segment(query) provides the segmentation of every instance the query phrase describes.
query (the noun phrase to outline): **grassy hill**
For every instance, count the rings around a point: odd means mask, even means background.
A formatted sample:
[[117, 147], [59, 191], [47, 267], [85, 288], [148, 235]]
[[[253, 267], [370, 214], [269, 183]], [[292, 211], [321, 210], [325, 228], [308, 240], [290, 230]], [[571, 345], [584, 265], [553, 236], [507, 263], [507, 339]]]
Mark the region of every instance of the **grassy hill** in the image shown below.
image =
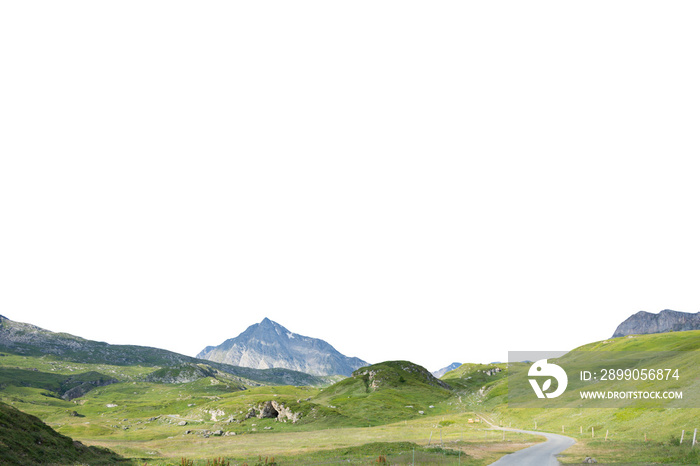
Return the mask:
[[507, 364], [502, 363], [494, 364], [480, 364], [466, 363], [453, 370], [448, 372], [441, 377], [442, 380], [460, 392], [467, 395], [488, 391], [506, 377]]
[[[580, 439], [580, 443], [564, 458], [566, 462], [580, 462], [584, 456], [596, 456], [612, 463], [645, 459], [674, 464], [699, 464], [698, 448], [694, 452], [689, 447], [689, 437], [696, 428], [700, 429], [700, 408], [649, 408], [644, 406], [627, 408], [581, 408], [572, 403], [568, 408], [516, 408], [508, 407], [507, 379], [503, 378], [487, 386], [481, 404], [491, 418], [502, 425], [533, 430], [536, 424], [538, 430], [559, 433], [563, 432]], [[638, 335], [610, 339], [585, 345], [551, 361], [565, 367], [573, 365], [590, 365], [590, 358], [597, 358], [596, 351], [625, 352], [649, 352], [649, 358], [644, 364], [649, 367], [658, 367], [680, 368], [681, 372], [690, 385], [684, 389], [684, 396], [695, 406], [700, 406], [696, 399], [700, 393], [700, 330], [660, 334]], [[683, 429], [686, 433], [685, 446], [677, 445]]]
[[3, 403], [0, 403], [0, 458], [3, 465], [16, 465], [25, 466], [39, 464], [88, 464], [93, 465], [123, 463], [130, 463], [109, 450], [93, 447], [88, 447], [56, 432], [36, 417], [24, 413]]
[[354, 372], [352, 376], [323, 390], [313, 401], [331, 411], [328, 415], [335, 414], [364, 425], [374, 425], [387, 423], [402, 419], [409, 419], [428, 414], [435, 414], [446, 410], [444, 403], [452, 397], [451, 386], [436, 378], [425, 368], [407, 361], [389, 361], [361, 368]]

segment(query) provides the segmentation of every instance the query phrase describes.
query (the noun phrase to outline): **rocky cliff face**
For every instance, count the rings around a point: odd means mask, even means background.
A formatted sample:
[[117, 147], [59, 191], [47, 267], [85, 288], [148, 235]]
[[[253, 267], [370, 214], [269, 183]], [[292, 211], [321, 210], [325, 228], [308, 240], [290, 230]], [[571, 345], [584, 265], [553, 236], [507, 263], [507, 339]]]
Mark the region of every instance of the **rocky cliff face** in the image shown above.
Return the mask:
[[641, 311], [631, 316], [619, 325], [613, 335], [613, 337], [617, 337], [635, 334], [649, 334], [675, 331], [700, 330], [700, 312], [694, 314], [690, 313], [679, 312], [671, 310], [664, 310], [657, 314]]
[[233, 365], [259, 369], [278, 368], [285, 368], [320, 376], [333, 375], [350, 376], [353, 371], [368, 364], [360, 359], [344, 356], [325, 341], [296, 334], [277, 323], [265, 318], [261, 323], [252, 325], [237, 337], [228, 340], [216, 347], [208, 347], [198, 354], [197, 358]]

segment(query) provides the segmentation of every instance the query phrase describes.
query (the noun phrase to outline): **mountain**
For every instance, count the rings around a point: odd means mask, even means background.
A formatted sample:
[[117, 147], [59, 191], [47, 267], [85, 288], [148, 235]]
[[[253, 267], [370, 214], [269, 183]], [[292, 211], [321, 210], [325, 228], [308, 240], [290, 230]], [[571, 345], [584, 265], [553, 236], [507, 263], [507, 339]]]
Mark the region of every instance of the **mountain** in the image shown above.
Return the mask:
[[690, 313], [679, 312], [671, 310], [664, 310], [657, 314], [641, 311], [631, 316], [619, 325], [615, 331], [613, 337], [625, 336], [635, 334], [645, 334], [662, 333], [676, 331], [700, 330], [700, 312], [694, 314]]
[[[30, 324], [13, 321], [0, 315], [0, 351], [27, 356], [37, 356], [52, 355], [61, 360], [90, 364], [108, 364], [118, 366], [139, 366], [152, 367], [156, 370], [167, 368], [184, 369], [192, 375], [204, 377], [212, 370], [198, 371], [192, 367], [205, 364], [211, 368], [243, 379], [263, 384], [280, 385], [323, 385], [329, 381], [305, 373], [281, 368], [261, 370], [245, 367], [240, 367], [209, 361], [204, 361], [162, 349], [131, 345], [115, 345], [89, 340], [65, 333], [55, 333]], [[185, 380], [175, 376], [173, 380]]]
[[285, 368], [320, 376], [339, 375], [350, 376], [353, 371], [369, 364], [362, 360], [345, 356], [323, 340], [299, 335], [291, 332], [281, 325], [266, 318], [261, 323], [252, 325], [237, 337], [227, 340], [219, 346], [206, 348], [196, 356], [199, 358], [233, 365], [260, 369], [273, 368]]
[[461, 366], [462, 364], [458, 362], [453, 362], [453, 363], [443, 368], [436, 371], [432, 372], [432, 375], [437, 378], [441, 377], [448, 372], [449, 372]]
[[94, 465], [108, 464], [131, 463], [113, 452], [102, 448], [86, 446], [58, 433], [39, 419], [0, 402], [0, 462], [4, 465], [18, 465], [22, 466], [44, 464], [89, 464]]

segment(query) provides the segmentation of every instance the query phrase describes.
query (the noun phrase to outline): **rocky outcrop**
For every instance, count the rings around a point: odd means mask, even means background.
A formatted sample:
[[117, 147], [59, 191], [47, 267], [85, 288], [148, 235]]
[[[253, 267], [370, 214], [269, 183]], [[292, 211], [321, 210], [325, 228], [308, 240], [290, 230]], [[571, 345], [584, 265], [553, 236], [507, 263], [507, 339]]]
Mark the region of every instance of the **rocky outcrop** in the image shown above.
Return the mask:
[[284, 368], [319, 376], [341, 375], [350, 376], [354, 370], [367, 365], [365, 361], [343, 355], [325, 341], [296, 334], [291, 332], [281, 325], [266, 318], [258, 324], [254, 324], [238, 336], [228, 340], [216, 347], [208, 347], [198, 354], [197, 358], [228, 364], [259, 369]]
[[647, 334], [662, 333], [675, 331], [700, 330], [700, 312], [694, 314], [690, 313], [679, 312], [671, 310], [664, 310], [657, 314], [641, 311], [631, 316], [619, 325], [615, 331], [612, 337], [618, 337], [636, 334]]
[[257, 412], [257, 417], [261, 419], [268, 418], [273, 418], [281, 422], [287, 422], [287, 419], [293, 423], [296, 423], [301, 417], [301, 413], [295, 413], [284, 404], [273, 400], [259, 404]]

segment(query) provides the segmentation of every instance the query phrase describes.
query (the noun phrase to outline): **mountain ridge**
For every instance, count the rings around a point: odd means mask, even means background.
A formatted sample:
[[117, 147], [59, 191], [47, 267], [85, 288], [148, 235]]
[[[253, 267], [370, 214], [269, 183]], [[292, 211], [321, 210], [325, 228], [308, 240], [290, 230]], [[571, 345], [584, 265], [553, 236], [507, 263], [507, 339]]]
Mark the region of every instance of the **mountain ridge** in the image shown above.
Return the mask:
[[350, 376], [354, 370], [369, 364], [358, 358], [345, 356], [324, 340], [293, 333], [283, 326], [266, 317], [261, 322], [250, 326], [238, 336], [227, 340], [217, 346], [208, 346], [198, 354], [196, 358], [233, 365], [258, 369], [283, 368], [294, 370], [317, 376], [326, 376], [337, 375]]
[[157, 368], [185, 366], [190, 366], [204, 363], [219, 371], [259, 383], [278, 385], [322, 385], [327, 382], [323, 379], [303, 372], [280, 368], [262, 370], [246, 367], [239, 367], [228, 364], [198, 359], [163, 349], [133, 345], [115, 345], [85, 339], [81, 337], [65, 333], [56, 333], [31, 324], [14, 321], [4, 316], [0, 316], [0, 351], [21, 355], [36, 356], [53, 355], [61, 359], [84, 363], [103, 363], [117, 366], [140, 365]]
[[664, 333], [674, 331], [700, 330], [700, 312], [693, 314], [665, 309], [656, 314], [644, 311], [640, 311], [634, 314], [617, 326], [612, 338], [637, 334], [645, 334]]

